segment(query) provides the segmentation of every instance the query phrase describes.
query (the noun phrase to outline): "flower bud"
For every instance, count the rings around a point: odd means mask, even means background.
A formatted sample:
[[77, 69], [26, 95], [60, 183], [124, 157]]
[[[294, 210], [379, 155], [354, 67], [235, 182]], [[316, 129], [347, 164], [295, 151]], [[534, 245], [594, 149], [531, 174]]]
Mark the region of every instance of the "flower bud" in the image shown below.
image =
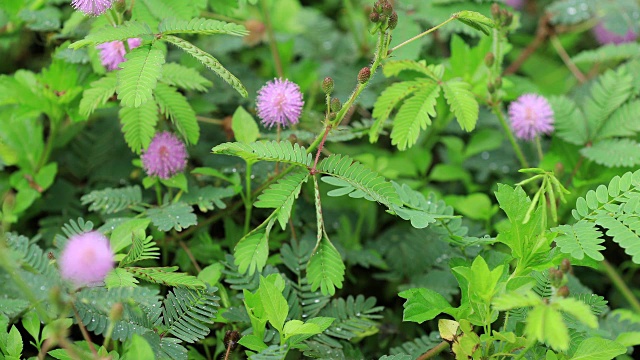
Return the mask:
[[560, 270], [564, 273], [566, 274], [567, 273], [571, 270], [571, 264], [569, 259], [565, 258], [566, 259], [563, 259], [560, 266]]
[[498, 4], [497, 3], [493, 3], [491, 7], [491, 13], [494, 20], [499, 20], [500, 14], [500, 8]]
[[484, 61], [486, 66], [488, 67], [492, 67], [495, 62], [495, 57], [493, 53], [491, 52], [490, 52], [486, 54]]
[[379, 14], [378, 12], [372, 11], [369, 16], [369, 20], [373, 23], [378, 23], [380, 19]]
[[124, 0], [119, 0], [115, 2], [115, 10], [119, 13], [124, 13], [126, 9], [126, 4]]
[[507, 14], [504, 20], [504, 26], [507, 27], [511, 25], [513, 20], [513, 14], [509, 12], [507, 12]]
[[554, 172], [557, 177], [562, 177], [564, 174], [565, 169], [563, 163], [561, 162], [557, 162], [554, 168]]
[[366, 83], [369, 79], [371, 75], [371, 72], [369, 67], [363, 67], [359, 72], [357, 78], [358, 82], [361, 84], [362, 84]]
[[489, 82], [487, 86], [488, 92], [490, 93], [494, 93], [495, 91], [495, 87], [493, 83], [491, 82]]
[[341, 108], [342, 107], [341, 103], [339, 99], [334, 97], [331, 101], [330, 105], [331, 111], [336, 112], [338, 112]]
[[325, 77], [322, 83], [322, 88], [323, 92], [327, 95], [329, 95], [333, 92], [334, 88], [334, 82], [332, 78], [330, 77]]
[[382, 14], [389, 16], [391, 15], [393, 11], [393, 7], [392, 6], [388, 1], [384, 1], [384, 3], [382, 3]]
[[334, 120], [336, 118], [337, 114], [336, 112], [330, 112], [328, 116], [329, 121], [330, 120]]
[[233, 330], [227, 330], [225, 334], [223, 342], [225, 346], [231, 350], [232, 351], [236, 348], [238, 344], [238, 340], [240, 339], [240, 335], [237, 331]]
[[502, 87], [502, 81], [501, 77], [498, 76], [495, 80], [494, 84], [495, 84], [496, 89], [498, 89]]
[[109, 317], [111, 321], [119, 321], [122, 317], [124, 309], [123, 304], [119, 302], [114, 304], [111, 308]]
[[557, 293], [556, 291], [557, 296], [565, 298], [569, 296], [569, 288], [565, 285], [559, 288], [558, 287]]
[[398, 21], [398, 16], [397, 12], [393, 11], [389, 17], [388, 22], [388, 28], [391, 30], [395, 29], [397, 25]]

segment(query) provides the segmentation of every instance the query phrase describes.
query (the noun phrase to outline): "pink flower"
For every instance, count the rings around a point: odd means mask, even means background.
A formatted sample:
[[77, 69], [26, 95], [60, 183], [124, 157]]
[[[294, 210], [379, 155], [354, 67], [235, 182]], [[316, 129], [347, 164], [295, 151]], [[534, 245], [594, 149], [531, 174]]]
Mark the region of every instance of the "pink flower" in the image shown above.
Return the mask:
[[72, 0], [71, 5], [76, 9], [82, 12], [87, 15], [93, 16], [97, 16], [102, 14], [108, 10], [113, 5], [113, 0]]
[[257, 104], [258, 115], [262, 120], [262, 124], [267, 127], [271, 127], [276, 124], [286, 126], [298, 123], [304, 103], [302, 94], [298, 85], [288, 80], [276, 79], [269, 82], [258, 91]]
[[109, 271], [113, 270], [114, 264], [113, 259], [114, 255], [110, 247], [109, 240], [101, 233], [97, 231], [92, 231], [86, 233], [72, 236], [66, 244], [60, 256], [59, 263], [61, 275], [64, 279], [70, 280], [76, 287], [100, 285]]
[[156, 176], [162, 179], [167, 179], [179, 172], [183, 171], [186, 166], [188, 155], [184, 143], [173, 134], [168, 132], [160, 132], [154, 137], [149, 146], [142, 156], [141, 156], [144, 168], [148, 175], [152, 176]]
[[611, 31], [606, 28], [602, 22], [593, 27], [592, 31], [596, 39], [601, 45], [610, 44], [619, 44], [633, 42], [637, 40], [637, 34], [630, 27], [624, 35]]
[[526, 0], [505, 0], [505, 3], [515, 9], [521, 9], [524, 5]]
[[[117, 70], [119, 68], [119, 64], [125, 61], [126, 50], [123, 42], [119, 41], [114, 41], [101, 44], [95, 47], [100, 50], [100, 56], [102, 64], [109, 71], [113, 70]], [[132, 38], [127, 40], [128, 44], [130, 50], [140, 46], [142, 40], [138, 38]]]
[[526, 94], [521, 96], [515, 101], [510, 104], [509, 109], [509, 115], [512, 127], [513, 127], [516, 137], [526, 140], [531, 140], [542, 133], [547, 134], [553, 132], [554, 113], [549, 103], [544, 97], [533, 94]]

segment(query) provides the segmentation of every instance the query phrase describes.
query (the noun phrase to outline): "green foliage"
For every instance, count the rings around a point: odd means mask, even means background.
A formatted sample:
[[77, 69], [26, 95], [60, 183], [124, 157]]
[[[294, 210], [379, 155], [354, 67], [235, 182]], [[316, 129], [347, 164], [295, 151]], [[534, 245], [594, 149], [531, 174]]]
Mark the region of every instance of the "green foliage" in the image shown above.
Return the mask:
[[202, 290], [191, 290], [179, 288], [175, 288], [172, 292], [169, 292], [163, 303], [162, 316], [164, 325], [166, 328], [166, 334], [172, 334], [184, 342], [192, 343], [204, 338], [210, 331], [206, 324], [211, 324], [219, 306], [219, 297], [213, 294], [218, 290], [210, 287]]
[[175, 63], [170, 62], [164, 64], [162, 68], [162, 75], [160, 81], [169, 85], [188, 90], [195, 90], [204, 92], [208, 90], [208, 88], [212, 86], [212, 83], [201, 75], [194, 69]]
[[197, 218], [195, 214], [193, 214], [193, 208], [181, 202], [170, 204], [160, 207], [147, 210], [146, 214], [155, 226], [161, 231], [168, 231], [172, 229], [179, 231], [190, 226], [197, 224]]
[[236, 142], [232, 143], [225, 143], [218, 145], [212, 149], [212, 153], [227, 155], [238, 156], [249, 162], [265, 161], [278, 162], [310, 167], [313, 161], [312, 155], [307, 153], [304, 147], [301, 147], [298, 143], [293, 144], [287, 141], [262, 141], [249, 144], [240, 143]]
[[156, 87], [158, 78], [162, 75], [162, 66], [165, 61], [164, 55], [162, 51], [150, 45], [144, 45], [129, 51], [125, 57], [126, 61], [121, 64], [121, 69], [118, 73], [117, 92], [123, 107], [137, 108], [143, 105], [152, 99], [152, 92]]
[[106, 104], [111, 97], [115, 94], [117, 86], [117, 79], [114, 73], [108, 75], [91, 83], [91, 87], [86, 89], [83, 93], [83, 97], [79, 107], [79, 112], [83, 115], [88, 117], [100, 106]]
[[638, 150], [640, 144], [630, 139], [606, 139], [598, 142], [592, 146], [583, 148], [580, 153], [586, 158], [595, 162], [595, 163], [610, 167], [633, 167], [640, 164], [640, 154]]
[[178, 92], [176, 88], [160, 83], [157, 87], [154, 93], [159, 109], [166, 117], [170, 119], [180, 133], [187, 141], [187, 143], [197, 143], [200, 135], [200, 129], [196, 119], [196, 115], [184, 96]]
[[300, 192], [302, 184], [308, 179], [309, 174], [305, 172], [294, 172], [280, 180], [263, 191], [254, 204], [256, 208], [271, 208], [275, 209], [277, 218], [280, 225], [283, 230], [285, 229], [290, 216], [294, 201], [298, 196]]
[[132, 186], [128, 187], [115, 189], [109, 188], [93, 191], [85, 195], [81, 199], [82, 205], [85, 205], [89, 204], [88, 211], [98, 211], [104, 214], [111, 214], [116, 213], [140, 204], [142, 201], [142, 194], [139, 186]]
[[244, 26], [232, 23], [215, 20], [199, 18], [195, 18], [188, 21], [174, 18], [169, 18], [163, 20], [158, 27], [159, 31], [162, 35], [179, 34], [200, 34], [204, 35], [221, 34], [226, 34], [240, 36], [248, 35], [248, 32]]
[[335, 295], [335, 288], [341, 288], [344, 280], [345, 266], [339, 253], [329, 239], [325, 236], [320, 239], [312, 253], [307, 266], [307, 276], [310, 283], [312, 291], [316, 291], [319, 287], [324, 295]]
[[78, 49], [84, 46], [91, 45], [95, 45], [113, 41], [124, 41], [131, 38], [135, 38], [148, 37], [153, 35], [152, 31], [148, 25], [146, 24], [134, 21], [130, 21], [118, 26], [107, 25], [101, 28], [97, 31], [92, 32], [83, 39], [75, 42], [70, 45], [70, 48], [74, 49]]

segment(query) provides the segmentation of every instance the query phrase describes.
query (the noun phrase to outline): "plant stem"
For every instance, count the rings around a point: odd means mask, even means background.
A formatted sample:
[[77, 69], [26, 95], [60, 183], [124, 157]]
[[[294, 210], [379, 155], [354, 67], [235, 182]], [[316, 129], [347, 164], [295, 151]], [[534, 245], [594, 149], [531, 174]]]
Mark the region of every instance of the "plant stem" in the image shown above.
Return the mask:
[[448, 23], [456, 19], [455, 17], [451, 17], [439, 25], [438, 25], [425, 31], [424, 32], [413, 37], [396, 46], [389, 50], [388, 54], [390, 54], [394, 51], [395, 51], [404, 46], [430, 33], [434, 31]]
[[542, 149], [540, 136], [536, 136], [535, 139], [535, 143], [539, 159], [540, 163], [541, 162], [544, 156]]
[[247, 162], [245, 178], [245, 198], [244, 196], [245, 211], [244, 234], [247, 234], [249, 231], [251, 217], [252, 205], [251, 181], [252, 167], [253, 163]]
[[270, 16], [269, 10], [267, 6], [266, 0], [262, 0], [261, 3], [264, 14], [264, 17], [267, 34], [269, 41], [270, 50], [272, 54], [274, 61], [276, 72], [279, 78], [284, 78], [284, 73], [281, 60], [276, 41]]
[[529, 168], [529, 164], [524, 156], [520, 147], [516, 141], [514, 136], [506, 121], [498, 104], [494, 104], [492, 107], [493, 112], [496, 116], [500, 122], [520, 162], [521, 168]]
[[443, 341], [435, 347], [431, 349], [416, 359], [419, 360], [425, 360], [430, 359], [434, 357], [449, 347], [449, 343], [445, 341]]
[[605, 259], [601, 263], [603, 270], [610, 279], [615, 287], [623, 296], [629, 303], [635, 312], [640, 314], [640, 302], [630, 289], [614, 267]]
[[46, 165], [52, 153], [53, 147], [58, 130], [58, 121], [51, 119], [50, 122], [50, 130], [46, 142], [44, 150], [39, 159], [36, 168], [35, 172], [37, 173], [44, 165]]
[[318, 147], [316, 155], [313, 166], [310, 170], [311, 175], [314, 175], [316, 172], [316, 167], [325, 142], [328, 134], [332, 128], [330, 124], [328, 124], [325, 128], [324, 135]]
[[202, 116], [196, 116], [197, 120], [201, 122], [219, 125], [223, 125], [224, 124], [224, 120], [210, 118]]
[[557, 36], [553, 35], [550, 38], [551, 43], [567, 67], [574, 76], [582, 85], [584, 83], [588, 80], [585, 76], [577, 67], [573, 62], [568, 54], [562, 45]]

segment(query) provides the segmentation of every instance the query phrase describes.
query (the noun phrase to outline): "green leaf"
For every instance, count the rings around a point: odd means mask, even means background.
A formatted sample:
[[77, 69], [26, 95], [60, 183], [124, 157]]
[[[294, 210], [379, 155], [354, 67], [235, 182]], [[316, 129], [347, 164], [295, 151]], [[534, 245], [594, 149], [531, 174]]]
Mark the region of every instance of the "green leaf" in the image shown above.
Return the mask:
[[128, 21], [121, 25], [115, 27], [111, 25], [107, 25], [100, 29], [93, 31], [83, 39], [72, 43], [69, 47], [73, 49], [77, 49], [89, 45], [94, 45], [114, 41], [124, 41], [131, 38], [152, 37], [153, 33], [147, 24], [133, 21]]
[[307, 267], [307, 278], [311, 285], [312, 292], [320, 288], [323, 295], [335, 295], [335, 288], [342, 288], [342, 284], [344, 279], [345, 270], [345, 266], [338, 251], [325, 235], [317, 244], [310, 257]]
[[16, 326], [12, 326], [7, 338], [6, 351], [8, 356], [16, 357], [14, 358], [18, 359], [21, 357], [23, 348], [23, 342], [22, 337], [19, 331]]
[[108, 75], [98, 80], [91, 83], [90, 87], [84, 90], [82, 99], [79, 106], [79, 113], [84, 116], [89, 116], [100, 106], [106, 104], [109, 99], [115, 94], [116, 90], [117, 79], [115, 73], [109, 73]]
[[399, 293], [398, 296], [407, 300], [404, 305], [403, 321], [411, 321], [419, 323], [433, 319], [442, 312], [449, 314], [455, 310], [444, 297], [434, 290], [423, 288], [413, 288]]
[[117, 76], [118, 80], [117, 85], [118, 98], [124, 107], [139, 107], [152, 99], [152, 92], [156, 87], [158, 78], [161, 76], [162, 69], [165, 59], [163, 52], [149, 45], [145, 45], [134, 49], [125, 55], [126, 61], [121, 64]]
[[124, 269], [134, 276], [140, 279], [153, 283], [160, 284], [166, 286], [177, 287], [192, 288], [190, 289], [206, 288], [206, 285], [200, 280], [193, 276], [186, 273], [175, 273], [178, 269], [177, 265], [172, 267], [127, 267]]
[[495, 310], [500, 311], [504, 311], [519, 308], [534, 306], [542, 304], [542, 299], [535, 294], [533, 291], [528, 291], [524, 293], [511, 292], [503, 294], [497, 297], [492, 300], [492, 305]]
[[436, 116], [435, 108], [437, 99], [440, 94], [440, 88], [437, 83], [427, 82], [422, 82], [423, 86], [415, 91], [413, 95], [403, 103], [394, 119], [393, 125], [393, 129], [391, 133], [392, 145], [397, 145], [399, 150], [404, 150], [415, 145], [421, 130], [425, 130], [431, 123], [431, 119]]
[[125, 343], [125, 349], [122, 360], [150, 359], [154, 359], [155, 357], [154, 353], [151, 347], [147, 341], [141, 336], [135, 333], [132, 338]]
[[[160, 257], [160, 253], [156, 243], [151, 236], [146, 236], [143, 228], [132, 234], [131, 238], [132, 242], [132, 245], [125, 257], [120, 262], [120, 266], [132, 264], [139, 261], [146, 260], [155, 260]], [[137, 222], [143, 219], [131, 219], [127, 227], [132, 226], [130, 222]], [[149, 224], [147, 219], [147, 223], [143, 224], [145, 228]]]
[[256, 141], [260, 135], [258, 126], [255, 120], [252, 115], [247, 112], [242, 106], [239, 106], [234, 113], [232, 119], [232, 129], [236, 140], [242, 143], [251, 143]]
[[412, 93], [420, 89], [423, 83], [422, 81], [406, 81], [393, 84], [385, 89], [376, 100], [373, 111], [372, 116], [375, 121], [371, 126], [369, 133], [369, 139], [372, 143], [377, 141], [381, 129], [384, 123], [389, 117], [392, 111], [397, 104]]
[[528, 337], [550, 345], [555, 350], [565, 351], [569, 349], [569, 342], [570, 340], [568, 330], [562, 319], [560, 312], [550, 306], [545, 305], [541, 305], [533, 308], [528, 314], [526, 322], [525, 332]]
[[185, 203], [180, 202], [162, 206], [158, 208], [154, 208], [147, 210], [147, 216], [160, 231], [167, 231], [174, 229], [177, 231], [181, 231], [185, 228], [197, 224], [197, 218], [195, 214], [193, 214], [193, 208]]
[[181, 340], [189, 343], [193, 343], [206, 337], [210, 333], [209, 325], [213, 324], [219, 303], [220, 298], [215, 295], [216, 287], [199, 290], [193, 290], [181, 288], [174, 288], [167, 296], [163, 303], [162, 314], [163, 321], [168, 333], [172, 334]]
[[178, 89], [165, 84], [159, 83], [155, 91], [155, 97], [161, 112], [171, 120], [182, 136], [186, 139], [188, 143], [196, 144], [199, 138], [200, 130], [195, 113], [191, 106], [185, 97], [176, 90]]
[[559, 298], [555, 300], [553, 304], [559, 307], [560, 310], [571, 315], [576, 318], [576, 319], [590, 328], [595, 329], [598, 327], [598, 319], [592, 312], [590, 306], [581, 301], [574, 298], [568, 297], [570, 298]]
[[555, 240], [561, 252], [568, 254], [577, 259], [582, 260], [585, 254], [596, 261], [602, 261], [605, 257], [599, 252], [606, 248], [600, 244], [605, 240], [601, 238], [602, 234], [595, 228], [595, 224], [587, 221], [580, 221], [573, 225], [561, 225], [550, 230], [560, 233]]
[[[136, 234], [144, 235], [144, 233], [150, 223], [150, 219], [131, 218], [117, 226], [112, 232], [110, 239], [112, 250], [117, 253], [128, 246], [132, 245]], [[146, 237], [139, 236], [144, 240], [146, 241]]]
[[467, 83], [459, 79], [452, 79], [442, 84], [444, 95], [461, 128], [468, 132], [472, 131], [475, 127], [478, 118], [479, 110], [479, 106], [473, 94], [470, 90], [471, 86]]
[[163, 19], [158, 28], [161, 35], [178, 34], [200, 34], [205, 35], [220, 34], [224, 34], [240, 36], [247, 36], [249, 33], [243, 25], [210, 19], [196, 18], [189, 20], [179, 20], [174, 18]]
[[289, 308], [287, 301], [283, 295], [282, 292], [284, 288], [284, 281], [280, 274], [270, 274], [267, 278], [260, 276], [260, 285], [257, 294], [258, 294], [265, 312], [264, 315], [272, 326], [282, 334], [283, 334], [283, 326], [288, 314]]
[[631, 167], [640, 165], [640, 144], [633, 140], [625, 138], [621, 139], [608, 139], [597, 142], [591, 146], [581, 149], [580, 152], [584, 157], [597, 163], [609, 167]]
[[142, 150], [148, 147], [155, 133], [155, 127], [158, 120], [158, 109], [155, 102], [150, 101], [137, 108], [122, 107], [119, 112], [120, 117], [125, 140], [127, 144], [135, 154], [140, 154]]
[[611, 62], [616, 62], [634, 58], [640, 57], [640, 48], [634, 43], [623, 43], [621, 44], [608, 44], [595, 48], [597, 49], [583, 51], [572, 57], [572, 61], [576, 64], [587, 64]]
[[579, 145], [585, 145], [588, 141], [587, 125], [583, 114], [574, 101], [566, 97], [553, 96], [549, 98], [549, 101], [554, 113], [554, 119], [555, 133], [564, 140], [572, 144]]
[[268, 238], [265, 232], [257, 232], [244, 237], [239, 241], [234, 250], [235, 263], [238, 267], [238, 271], [242, 274], [248, 273], [250, 276], [256, 271], [261, 271], [265, 267], [269, 253]]
[[570, 359], [573, 360], [609, 360], [614, 358], [619, 355], [625, 354], [627, 350], [626, 347], [614, 341], [606, 339], [594, 337], [590, 337], [582, 341], [573, 355]]
[[253, 351], [260, 352], [268, 348], [268, 345], [265, 344], [264, 341], [257, 336], [253, 334], [248, 334], [250, 335], [245, 335], [237, 342], [241, 345]]
[[239, 80], [225, 68], [220, 63], [220, 62], [211, 55], [205, 52], [187, 41], [171, 35], [166, 35], [162, 38], [180, 48], [195, 58], [218, 75], [238, 92], [243, 97], [248, 97], [248, 94], [245, 88]]
[[293, 144], [288, 141], [261, 141], [248, 144], [237, 142], [224, 143], [216, 146], [212, 149], [212, 153], [236, 156], [243, 158], [247, 162], [265, 161], [278, 162], [282, 162], [306, 167], [310, 167], [313, 162], [312, 154], [306, 152], [306, 149], [297, 143]]
[[294, 201], [298, 196], [300, 192], [302, 184], [308, 179], [309, 173], [305, 171], [298, 171], [290, 174], [271, 185], [259, 196], [253, 206], [259, 208], [273, 208], [277, 213], [277, 218], [283, 230], [285, 229], [288, 222]]
[[115, 189], [111, 188], [105, 188], [101, 190], [95, 190], [81, 197], [81, 204], [85, 205], [89, 204], [88, 210], [96, 212], [97, 211], [103, 214], [113, 214], [124, 210], [132, 206], [139, 205], [142, 201], [142, 195], [140, 187], [138, 185]]
[[188, 90], [195, 90], [205, 92], [213, 85], [211, 81], [202, 76], [199, 72], [192, 68], [175, 63], [165, 63], [162, 68], [162, 74], [160, 81], [169, 85]]
[[495, 25], [494, 21], [487, 17], [477, 12], [473, 11], [468, 11], [464, 10], [456, 13], [451, 16], [461, 22], [484, 33], [485, 35], [489, 35], [490, 31]]
[[640, 132], [640, 122], [636, 121], [636, 117], [640, 112], [640, 100], [635, 99], [626, 103], [616, 110], [613, 113], [603, 125], [598, 134], [598, 138], [603, 139], [613, 137], [635, 136], [636, 133]]
[[617, 72], [610, 70], [601, 75], [598, 81], [591, 88], [591, 97], [587, 99], [584, 105], [584, 112], [586, 116], [589, 129], [589, 140], [599, 139], [601, 129], [608, 117], [626, 101], [631, 94], [633, 77], [625, 72], [622, 69]]
[[33, 309], [22, 316], [21, 322], [26, 331], [32, 336], [34, 340], [38, 340], [40, 336], [40, 321], [37, 313]]
[[108, 289], [122, 287], [134, 287], [138, 286], [139, 282], [133, 275], [122, 268], [115, 268], [106, 275], [105, 280], [105, 287]]
[[482, 256], [477, 256], [470, 267], [454, 267], [452, 270], [466, 278], [469, 284], [469, 293], [478, 296], [488, 304], [497, 290], [497, 285], [503, 273], [504, 266], [500, 265], [491, 271], [488, 266], [488, 265]]
[[607, 229], [606, 235], [612, 237], [614, 242], [618, 243], [623, 248], [628, 255], [632, 256], [632, 261], [637, 264], [640, 263], [640, 247], [637, 246], [640, 244], [640, 222], [636, 214], [626, 214], [615, 216], [605, 212], [600, 212], [596, 218], [596, 224]]

